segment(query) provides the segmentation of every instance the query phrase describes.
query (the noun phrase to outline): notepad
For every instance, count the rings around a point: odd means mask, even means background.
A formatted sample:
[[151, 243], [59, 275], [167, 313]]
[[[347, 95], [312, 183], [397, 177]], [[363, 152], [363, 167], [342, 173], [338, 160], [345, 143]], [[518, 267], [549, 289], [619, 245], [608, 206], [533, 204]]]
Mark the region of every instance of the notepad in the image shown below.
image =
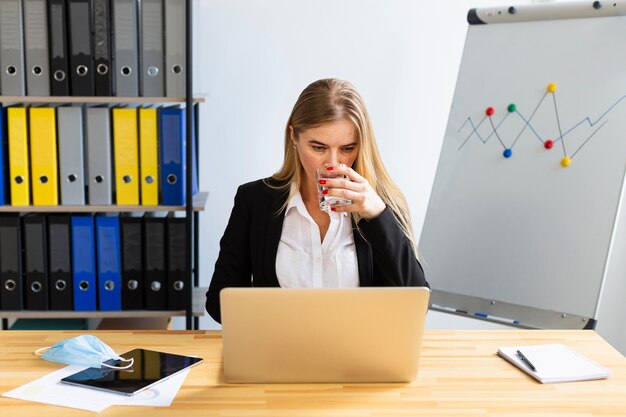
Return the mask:
[[[560, 344], [546, 344], [542, 345], [501, 347], [497, 354], [544, 384], [551, 383], [591, 380], [604, 379], [611, 375], [611, 371], [595, 363], [567, 346]], [[537, 370], [532, 370], [517, 354], [518, 349]]]

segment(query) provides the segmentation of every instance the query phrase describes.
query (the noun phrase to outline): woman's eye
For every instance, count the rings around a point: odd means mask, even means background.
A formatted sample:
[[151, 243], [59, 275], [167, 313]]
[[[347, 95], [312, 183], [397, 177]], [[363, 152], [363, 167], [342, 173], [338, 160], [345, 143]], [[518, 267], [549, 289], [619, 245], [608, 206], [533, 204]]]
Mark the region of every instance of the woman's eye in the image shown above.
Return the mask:
[[326, 149], [325, 148], [321, 146], [317, 146], [313, 145], [312, 148], [314, 151], [318, 152], [322, 152]]
[[342, 148], [342, 151], [346, 153], [350, 153], [356, 148], [353, 146], [348, 146], [350, 147], [346, 147]]

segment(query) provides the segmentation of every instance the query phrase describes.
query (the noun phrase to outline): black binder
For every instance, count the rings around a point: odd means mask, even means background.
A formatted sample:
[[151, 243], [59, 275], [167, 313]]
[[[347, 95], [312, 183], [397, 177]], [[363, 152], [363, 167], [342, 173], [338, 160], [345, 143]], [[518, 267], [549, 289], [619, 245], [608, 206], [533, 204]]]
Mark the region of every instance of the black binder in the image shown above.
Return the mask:
[[73, 96], [94, 96], [93, 36], [92, 38], [93, 23], [91, 9], [92, 5], [90, 0], [67, 0], [68, 34], [71, 92]]
[[122, 261], [122, 310], [137, 310], [144, 309], [144, 290], [143, 267], [143, 255], [142, 232], [143, 222], [141, 217], [120, 216], [120, 225]]
[[167, 228], [167, 266], [168, 264], [167, 275], [168, 310], [184, 310], [186, 307], [185, 299], [186, 265], [186, 218], [182, 217], [175, 217], [175, 213], [170, 213], [168, 217]]
[[48, 27], [49, 43], [50, 65], [50, 84], [51, 95], [56, 96], [69, 96], [70, 90], [68, 63], [67, 38], [66, 25], [67, 27], [66, 12], [66, 0], [48, 0]]
[[73, 310], [73, 282], [71, 266], [72, 257], [71, 240], [71, 219], [70, 215], [59, 214], [61, 215], [50, 215], [48, 218], [48, 252], [49, 278], [50, 310]]
[[48, 271], [46, 247], [47, 236], [46, 219], [44, 215], [40, 214], [30, 214], [23, 217], [23, 228], [25, 267], [24, 285], [25, 301], [25, 309], [30, 310], [49, 310], [48, 282]]
[[21, 236], [20, 215], [0, 215], [0, 305], [3, 310], [8, 311], [23, 310], [22, 275]]
[[111, 7], [110, 0], [93, 0], [93, 12], [94, 19], [93, 23], [94, 37], [95, 96], [115, 96], [114, 86], [115, 86], [112, 54], [113, 50], [111, 43], [112, 36], [111, 11]]
[[166, 218], [164, 213], [157, 212], [155, 213], [147, 213], [144, 217], [144, 236], [143, 240], [144, 254], [144, 285], [145, 297], [144, 301], [146, 310], [167, 310], [167, 297], [166, 254]]

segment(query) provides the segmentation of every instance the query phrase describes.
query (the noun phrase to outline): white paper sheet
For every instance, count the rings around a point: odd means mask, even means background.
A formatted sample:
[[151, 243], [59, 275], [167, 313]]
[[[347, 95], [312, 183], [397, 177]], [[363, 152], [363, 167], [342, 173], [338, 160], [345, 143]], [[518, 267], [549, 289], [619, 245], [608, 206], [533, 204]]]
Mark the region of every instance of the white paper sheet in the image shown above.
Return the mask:
[[133, 396], [128, 396], [60, 383], [60, 379], [85, 369], [84, 367], [74, 366], [67, 366], [36, 380], [21, 386], [2, 395], [7, 397], [79, 409], [96, 412], [100, 412], [112, 405], [159, 406], [170, 406], [190, 370], [188, 369]]
[[[611, 376], [611, 371], [599, 365], [565, 345], [561, 344], [541, 344], [543, 345], [501, 347], [498, 351], [498, 355], [502, 357], [528, 374], [543, 383], [553, 383], [603, 379]], [[516, 353], [521, 351], [525, 357], [535, 368], [534, 372]]]
[[154, 406], [165, 407], [170, 406], [185, 380], [190, 370], [190, 368], [175, 375], [164, 381], [162, 381], [147, 389], [135, 395], [130, 397], [113, 394], [116, 398], [121, 400], [114, 405]]

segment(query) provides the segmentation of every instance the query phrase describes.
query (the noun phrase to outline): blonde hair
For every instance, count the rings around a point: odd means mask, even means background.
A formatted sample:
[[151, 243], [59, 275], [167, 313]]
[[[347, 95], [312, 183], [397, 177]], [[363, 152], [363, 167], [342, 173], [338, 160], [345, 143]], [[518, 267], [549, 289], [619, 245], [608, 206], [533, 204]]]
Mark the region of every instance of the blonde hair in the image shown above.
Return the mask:
[[[397, 185], [393, 182], [384, 165], [379, 153], [370, 119], [364, 101], [351, 83], [337, 79], [322, 79], [312, 83], [303, 90], [296, 102], [287, 123], [285, 131], [284, 156], [283, 167], [271, 177], [281, 184], [278, 185], [267, 183], [272, 188], [284, 190], [289, 189], [289, 196], [281, 210], [285, 209], [289, 200], [300, 188], [304, 172], [298, 155], [291, 139], [290, 125], [296, 138], [303, 131], [326, 123], [346, 120], [354, 124], [358, 143], [358, 155], [352, 167], [358, 174], [365, 178], [391, 210], [398, 221], [401, 228], [417, 254], [407, 202]], [[356, 225], [361, 218], [358, 214], [352, 213]]]

